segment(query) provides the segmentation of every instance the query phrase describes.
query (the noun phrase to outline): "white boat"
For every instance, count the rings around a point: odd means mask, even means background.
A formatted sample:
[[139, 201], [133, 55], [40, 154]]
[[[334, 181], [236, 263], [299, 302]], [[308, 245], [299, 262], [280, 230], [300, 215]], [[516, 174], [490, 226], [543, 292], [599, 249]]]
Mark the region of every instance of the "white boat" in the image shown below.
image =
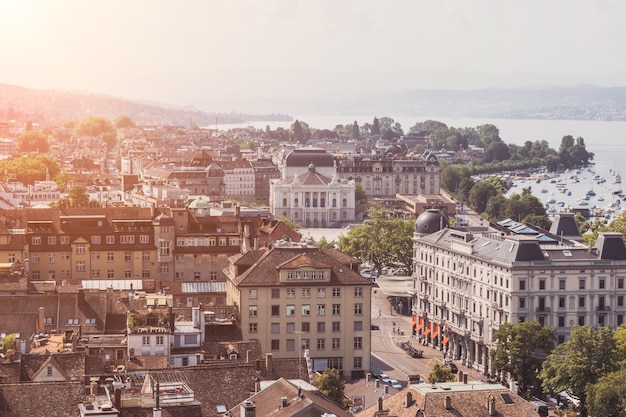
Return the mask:
[[603, 196], [599, 196], [597, 200], [600, 201], [604, 201], [604, 197]]

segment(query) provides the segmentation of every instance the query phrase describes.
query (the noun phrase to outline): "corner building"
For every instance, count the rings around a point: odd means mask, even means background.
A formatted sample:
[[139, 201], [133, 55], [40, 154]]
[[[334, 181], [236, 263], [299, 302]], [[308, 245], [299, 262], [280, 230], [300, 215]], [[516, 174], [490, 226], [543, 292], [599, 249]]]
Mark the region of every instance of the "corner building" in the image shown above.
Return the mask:
[[510, 229], [505, 226], [513, 221], [507, 220], [491, 227], [461, 230], [447, 227], [447, 218], [437, 211], [426, 211], [419, 216], [415, 224], [414, 243], [414, 280], [413, 316], [414, 336], [423, 343], [438, 347], [447, 358], [457, 360], [486, 374], [490, 371], [489, 351], [494, 348], [493, 336], [501, 324], [534, 321], [555, 329], [556, 343], [565, 342], [574, 326], [582, 325], [594, 327], [605, 326], [617, 327], [623, 323], [626, 310], [624, 302], [626, 273], [626, 250], [621, 233], [601, 233], [595, 247], [589, 247], [572, 240], [565, 240], [559, 231], [574, 223], [573, 215], [565, 213], [557, 216], [550, 232], [541, 233], [519, 224]]
[[239, 306], [241, 327], [244, 340], [256, 339], [260, 341], [263, 351], [271, 353], [276, 358], [302, 358], [307, 351], [311, 366], [310, 370], [322, 372], [327, 368], [335, 368], [346, 378], [363, 378], [370, 368], [371, 282], [358, 274], [359, 261], [337, 251], [320, 249], [313, 247], [289, 246], [285, 244], [265, 250], [252, 250], [232, 257], [227, 274], [227, 304]]

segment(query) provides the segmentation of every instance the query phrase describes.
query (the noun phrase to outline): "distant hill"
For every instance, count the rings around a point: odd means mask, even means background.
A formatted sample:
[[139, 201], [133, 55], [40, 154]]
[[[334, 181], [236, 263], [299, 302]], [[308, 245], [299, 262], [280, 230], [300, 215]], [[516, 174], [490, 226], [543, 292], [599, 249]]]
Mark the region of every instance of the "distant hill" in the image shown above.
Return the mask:
[[128, 116], [138, 124], [149, 125], [212, 126], [216, 124], [233, 123], [243, 123], [259, 120], [267, 121], [278, 120], [291, 120], [290, 116], [282, 114], [270, 114], [260, 115], [236, 113], [221, 113], [200, 111], [192, 106], [180, 107], [163, 104], [139, 102], [116, 97], [86, 93], [55, 90], [40, 90], [32, 89], [0, 83], [0, 121], [7, 120], [33, 121], [45, 125], [85, 119], [92, 116], [101, 116], [113, 121], [119, 116]]

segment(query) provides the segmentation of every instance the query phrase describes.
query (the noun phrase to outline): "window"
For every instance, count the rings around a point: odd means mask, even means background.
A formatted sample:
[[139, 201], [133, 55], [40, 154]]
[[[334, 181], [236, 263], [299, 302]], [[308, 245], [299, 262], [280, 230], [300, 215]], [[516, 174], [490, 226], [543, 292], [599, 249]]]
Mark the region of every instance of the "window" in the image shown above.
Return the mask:
[[123, 244], [134, 244], [135, 240], [135, 236], [131, 235], [124, 235], [120, 236], [120, 243]]
[[286, 308], [286, 314], [288, 317], [292, 317], [295, 316], [295, 305], [287, 305]]
[[77, 318], [68, 318], [67, 324], [70, 325], [79, 325], [79, 319]]
[[325, 298], [325, 294], [326, 294], [325, 288], [318, 288], [317, 291], [317, 298]]
[[101, 275], [101, 273], [99, 269], [92, 269], [91, 272], [91, 277], [94, 278], [99, 278]]
[[624, 319], [623, 314], [618, 314], [617, 317], [617, 324], [618, 326], [623, 324], [624, 323]]
[[274, 299], [279, 299], [280, 297], [280, 289], [278, 288], [275, 288], [271, 289], [271, 298]]
[[310, 309], [311, 309], [309, 304], [305, 304], [303, 305], [302, 306], [302, 315], [303, 317], [307, 317], [310, 316]]
[[578, 317], [578, 325], [580, 326], [584, 326], [585, 324], [585, 316], [583, 315], [579, 316]]
[[150, 278], [150, 270], [148, 269], [142, 269], [142, 278]]
[[274, 351], [279, 351], [280, 349], [280, 341], [275, 339], [271, 340], [271, 350]]
[[149, 235], [140, 235], [140, 242], [141, 244], [145, 244], [149, 243]]
[[48, 236], [48, 245], [56, 245], [56, 236]]
[[362, 337], [358, 336], [359, 337], [354, 337], [354, 349], [357, 350], [361, 350], [362, 348]]
[[578, 303], [578, 307], [583, 308], [585, 307], [585, 297], [583, 296], [579, 296]]
[[521, 323], [522, 323], [526, 321], [526, 317], [524, 316], [519, 316], [518, 318], [518, 322]]
[[286, 350], [289, 351], [295, 351], [295, 339], [287, 339], [286, 342]]
[[354, 324], [354, 331], [362, 331], [363, 329], [363, 322], [361, 321], [355, 321]]
[[302, 349], [306, 350], [309, 349], [310, 349], [310, 339], [302, 339], [301, 341], [302, 345]]
[[520, 309], [524, 309], [526, 308], [526, 304], [525, 301], [526, 301], [525, 297], [520, 297], [519, 300], [519, 307]]
[[354, 296], [355, 298], [359, 298], [363, 297], [363, 291], [362, 287], [355, 287], [354, 290]]
[[49, 253], [48, 256], [48, 263], [55, 263], [55, 253]]
[[545, 290], [546, 288], [546, 281], [542, 279], [543, 280], [539, 280], [539, 289], [541, 290]]
[[107, 272], [107, 278], [109, 279], [113, 279], [115, 277], [114, 270], [112, 269], [108, 269]]
[[9, 253], [8, 256], [8, 262], [10, 262], [11, 263], [16, 261], [16, 254], [14, 253]]
[[317, 349], [320, 350], [324, 350], [325, 348], [325, 339], [321, 338], [317, 339]]
[[619, 295], [617, 298], [617, 306], [619, 307], [623, 307], [624, 305], [624, 297], [623, 295]]
[[325, 331], [325, 322], [317, 322], [317, 332], [320, 333], [324, 333]]
[[302, 298], [310, 298], [310, 288], [302, 288]]
[[564, 279], [560, 279], [559, 282], [559, 290], [565, 290], [566, 288], [565, 284], [565, 280]]
[[585, 281], [584, 279], [580, 279], [579, 282], [579, 288], [580, 290], [584, 290], [585, 288]]
[[114, 262], [114, 252], [107, 252], [107, 262], [111, 263]]
[[353, 368], [356, 369], [361, 369], [362, 367], [362, 358], [360, 357], [354, 357], [353, 360]]
[[47, 376], [49, 377], [53, 376], [53, 367], [50, 365], [49, 364], [46, 368]]
[[100, 260], [100, 252], [92, 252], [91, 255], [91, 259], [94, 260]]
[[156, 338], [156, 345], [164, 345], [164, 336], [157, 335]]
[[129, 262], [132, 261], [132, 252], [128, 251], [127, 250], [124, 254], [125, 259], [124, 257], [125, 262]]
[[332, 291], [332, 297], [335, 298], [340, 297], [341, 295], [341, 288], [333, 288]]
[[354, 314], [357, 315], [362, 315], [363, 313], [363, 304], [361, 303], [355, 303], [354, 308]]
[[149, 262], [150, 260], [150, 252], [148, 251], [143, 251], [142, 254], [142, 261], [145, 262]]
[[92, 237], [91, 235], [91, 243], [94, 244], [100, 244], [101, 242], [101, 236], [97, 235], [93, 235]]
[[132, 278], [132, 270], [130, 269], [125, 269], [124, 272], [124, 276], [127, 280], [128, 279]]
[[325, 304], [318, 304], [317, 307], [317, 315], [320, 316], [324, 316], [325, 314]]
[[619, 289], [623, 289], [624, 287], [624, 280], [623, 278], [619, 278], [618, 281], [618, 287]]
[[60, 242], [62, 245], [66, 245], [70, 243], [70, 241], [69, 236], [61, 236], [60, 238]]
[[287, 288], [287, 293], [286, 297], [289, 298], [295, 298], [295, 289], [293, 288]]
[[159, 247], [159, 254], [162, 256], [169, 256], [170, 254], [170, 242], [165, 241], [161, 241]]
[[280, 306], [278, 305], [272, 305], [271, 308], [271, 315], [274, 316], [280, 316]]
[[605, 289], [605, 279], [600, 279], [599, 282], [599, 289]]
[[519, 283], [519, 289], [522, 291], [526, 290], [526, 281], [524, 280], [520, 280]]
[[332, 304], [332, 315], [337, 316], [337, 315], [341, 315], [341, 304]]
[[565, 308], [566, 298], [564, 296], [560, 296], [559, 299], [559, 308]]
[[302, 322], [301, 325], [301, 330], [303, 333], [307, 333], [310, 332], [310, 323], [308, 322]]
[[271, 333], [276, 334], [280, 333], [280, 323], [271, 323]]
[[559, 316], [558, 319], [558, 327], [565, 327], [565, 316]]
[[249, 289], [249, 299], [257, 299], [258, 297], [258, 290], [256, 289]]
[[339, 332], [341, 331], [341, 327], [340, 322], [337, 321], [333, 321], [332, 324], [332, 332]]
[[47, 325], [52, 325], [53, 323], [53, 318], [51, 317], [45, 317], [44, 320], [44, 324]]
[[340, 338], [332, 338], [331, 341], [331, 346], [333, 350], [341, 349], [340, 348]]
[[249, 323], [249, 332], [252, 333], [257, 333], [258, 329], [258, 327], [257, 323]]
[[291, 322], [286, 324], [286, 333], [295, 333], [295, 323]]
[[40, 255], [35, 253], [31, 253], [31, 263], [39, 263], [40, 261]]
[[32, 244], [35, 245], [41, 245], [41, 236], [33, 236], [32, 239]]
[[86, 268], [85, 269], [86, 265], [84, 261], [77, 261], [76, 264], [76, 271], [79, 272], [85, 272]]
[[106, 236], [106, 244], [114, 244], [115, 242], [115, 236], [111, 235], [107, 235], [109, 236]]
[[85, 244], [77, 244], [76, 247], [76, 254], [81, 255], [85, 254]]
[[249, 317], [257, 317], [258, 315], [258, 306], [254, 305], [250, 306], [249, 307]]

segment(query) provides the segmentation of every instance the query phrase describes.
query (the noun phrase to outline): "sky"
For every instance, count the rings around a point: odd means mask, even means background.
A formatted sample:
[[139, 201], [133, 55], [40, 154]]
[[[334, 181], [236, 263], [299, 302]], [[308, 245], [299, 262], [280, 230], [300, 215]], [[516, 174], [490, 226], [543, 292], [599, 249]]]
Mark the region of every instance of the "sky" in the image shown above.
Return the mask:
[[447, 0], [443, 1], [421, 0], [254, 0], [186, 0], [182, 1], [138, 0], [0, 0], [0, 83], [40, 89], [77, 90], [143, 100], [202, 107], [222, 103], [233, 108], [246, 102], [261, 102], [266, 98], [422, 88], [472, 88], [495, 86], [592, 83], [603, 85], [626, 85], [626, 0]]

